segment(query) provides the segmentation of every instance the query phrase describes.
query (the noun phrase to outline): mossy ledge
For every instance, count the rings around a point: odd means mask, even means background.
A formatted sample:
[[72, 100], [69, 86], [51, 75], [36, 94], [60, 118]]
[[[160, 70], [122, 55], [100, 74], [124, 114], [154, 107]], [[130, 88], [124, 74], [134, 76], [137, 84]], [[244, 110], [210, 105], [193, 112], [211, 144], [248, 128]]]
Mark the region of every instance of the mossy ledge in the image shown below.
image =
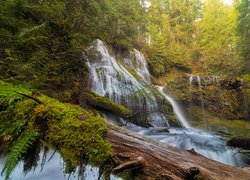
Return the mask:
[[120, 117], [124, 117], [124, 118], [128, 117], [132, 115], [132, 112], [128, 109], [121, 105], [119, 105], [110, 101], [110, 100], [105, 97], [99, 95], [91, 91], [85, 91], [82, 95], [82, 100], [86, 102], [83, 103], [86, 104], [89, 106], [90, 106], [95, 109], [103, 111], [107, 111], [112, 113]]
[[104, 121], [101, 117], [95, 115], [89, 110], [85, 110], [76, 105], [61, 103], [54, 99], [48, 97], [42, 94], [32, 92], [24, 88], [0, 81], [0, 154], [7, 155], [6, 163], [2, 172], [7, 180], [12, 171], [18, 163], [27, 153], [29, 149], [34, 148], [34, 145], [41, 142], [45, 142], [57, 150], [61, 154], [65, 161], [70, 162], [70, 166], [75, 168], [84, 161], [93, 165], [100, 165], [112, 156], [112, 150], [111, 145], [103, 138], [108, 129]]

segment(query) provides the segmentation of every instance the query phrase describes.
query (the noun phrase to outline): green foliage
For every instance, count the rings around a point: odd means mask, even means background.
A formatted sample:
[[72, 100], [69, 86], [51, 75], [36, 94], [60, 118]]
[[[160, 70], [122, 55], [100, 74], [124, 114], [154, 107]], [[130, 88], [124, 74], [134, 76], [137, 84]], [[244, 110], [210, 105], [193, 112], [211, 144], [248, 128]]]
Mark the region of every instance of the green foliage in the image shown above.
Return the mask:
[[166, 74], [173, 67], [179, 68], [185, 71], [190, 71], [192, 63], [192, 50], [194, 47], [194, 40], [193, 36], [195, 29], [195, 21], [200, 15], [201, 3], [199, 0], [187, 1], [183, 0], [179, 1], [169, 1], [161, 0], [159, 1], [153, 0], [149, 9], [148, 14], [149, 23], [148, 27], [149, 45], [148, 55], [149, 59], [149, 64], [152, 75], [159, 76]]
[[237, 40], [236, 31], [236, 24], [237, 14], [234, 8], [231, 6], [224, 5], [222, 1], [218, 0], [207, 0], [204, 5], [204, 10], [201, 24], [203, 29], [203, 35], [201, 40], [202, 56], [202, 61], [205, 65], [210, 73], [215, 74], [228, 74], [233, 73], [234, 76], [239, 71], [240, 65], [239, 59], [236, 53], [236, 44]]
[[39, 89], [53, 97], [57, 98], [63, 101], [77, 102], [81, 86], [87, 78], [88, 73], [82, 53], [83, 49], [89, 45], [94, 39], [99, 38], [119, 49], [127, 49], [132, 48], [135, 41], [142, 30], [137, 28], [143, 24], [142, 16], [144, 11], [139, 0], [117, 1], [106, 0], [102, 1], [88, 0], [90, 1], [70, 0], [61, 1], [59, 0], [45, 0], [41, 1], [21, 0], [7, 0], [0, 3], [0, 39], [1, 43], [0, 54], [0, 79], [17, 84], [24, 83], [35, 89]]
[[237, 10], [239, 14], [238, 18], [237, 31], [239, 36], [238, 47], [241, 56], [243, 60], [244, 66], [243, 68], [244, 72], [249, 73], [250, 73], [250, 31], [249, 33], [250, 19], [249, 13], [250, 11], [250, 2], [247, 0], [242, 0], [237, 6]]
[[5, 178], [8, 179], [12, 171], [16, 166], [20, 160], [21, 158], [33, 144], [37, 139], [39, 135], [40, 134], [36, 131], [31, 129], [28, 129], [22, 133], [17, 139], [17, 140], [13, 142], [13, 146], [10, 148], [10, 152], [8, 156], [7, 157], [6, 162], [1, 174], [5, 174]]
[[[80, 165], [83, 158], [87, 159], [89, 163], [99, 164], [107, 160], [112, 154], [111, 147], [107, 141], [103, 137], [107, 130], [107, 126], [102, 118], [94, 115], [91, 111], [82, 110], [79, 106], [69, 104], [65, 104], [41, 94], [31, 92], [24, 88], [16, 86], [0, 81], [0, 134], [0, 143], [5, 145], [3, 153], [7, 153], [7, 160], [3, 172], [7, 178], [9, 177], [11, 172], [17, 164], [26, 154], [33, 147], [35, 142], [45, 141], [50, 144], [61, 153], [65, 160], [69, 161], [74, 168]], [[34, 99], [22, 95], [18, 93], [22, 93], [33, 97]], [[31, 169], [28, 164], [26, 163], [28, 169]], [[39, 104], [35, 99], [39, 99]]]
[[112, 102], [108, 99], [105, 97], [99, 95], [91, 91], [86, 91], [88, 92], [84, 92], [82, 96], [84, 96], [84, 100], [86, 104], [87, 105], [92, 107], [96, 109], [107, 111], [112, 113], [115, 115], [122, 117], [127, 117], [131, 115], [131, 111], [123, 106], [116, 104]]

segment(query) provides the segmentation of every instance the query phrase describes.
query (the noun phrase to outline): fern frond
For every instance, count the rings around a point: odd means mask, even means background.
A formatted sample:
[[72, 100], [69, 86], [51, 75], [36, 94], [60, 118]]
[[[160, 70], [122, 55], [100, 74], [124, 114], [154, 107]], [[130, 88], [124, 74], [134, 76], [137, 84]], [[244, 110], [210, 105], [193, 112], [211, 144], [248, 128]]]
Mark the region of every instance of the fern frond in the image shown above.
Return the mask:
[[32, 147], [28, 149], [28, 151], [24, 154], [23, 159], [22, 158], [24, 164], [23, 165], [23, 171], [25, 175], [33, 169], [34, 171], [38, 165], [38, 162], [40, 158], [41, 146], [40, 142], [39, 141], [35, 141], [37, 142], [34, 142]]
[[6, 127], [4, 128], [0, 128], [0, 138], [6, 135], [10, 135], [15, 136], [19, 135], [23, 129], [27, 124], [28, 120], [26, 119], [22, 119], [24, 120], [20, 120], [15, 122], [10, 126], [7, 126], [7, 129]]
[[11, 173], [14, 169], [22, 157], [27, 151], [28, 149], [32, 147], [32, 145], [37, 139], [39, 135], [39, 133], [38, 132], [34, 130], [29, 129], [25, 131], [24, 131], [18, 139], [14, 142], [12, 147], [11, 147], [9, 155], [8, 155], [6, 160], [5, 165], [1, 173], [1, 175], [5, 174], [5, 179], [8, 179]]

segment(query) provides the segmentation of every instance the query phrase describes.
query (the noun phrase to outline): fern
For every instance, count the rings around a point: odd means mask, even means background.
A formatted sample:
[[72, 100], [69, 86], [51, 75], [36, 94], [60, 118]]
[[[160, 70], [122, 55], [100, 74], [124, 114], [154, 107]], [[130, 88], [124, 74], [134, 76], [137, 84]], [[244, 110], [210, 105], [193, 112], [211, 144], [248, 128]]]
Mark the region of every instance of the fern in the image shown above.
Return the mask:
[[27, 152], [29, 148], [31, 148], [33, 144], [37, 139], [39, 135], [39, 133], [38, 132], [34, 130], [29, 129], [25, 131], [24, 131], [18, 139], [14, 142], [12, 147], [11, 147], [9, 155], [8, 155], [6, 160], [5, 165], [1, 173], [1, 175], [5, 174], [5, 179], [8, 179], [11, 173], [14, 169], [23, 155]]
[[26, 126], [28, 121], [27, 119], [22, 119], [24, 120], [20, 120], [15, 122], [11, 125], [7, 126], [7, 129], [6, 127], [0, 128], [0, 138], [6, 135], [18, 136]]

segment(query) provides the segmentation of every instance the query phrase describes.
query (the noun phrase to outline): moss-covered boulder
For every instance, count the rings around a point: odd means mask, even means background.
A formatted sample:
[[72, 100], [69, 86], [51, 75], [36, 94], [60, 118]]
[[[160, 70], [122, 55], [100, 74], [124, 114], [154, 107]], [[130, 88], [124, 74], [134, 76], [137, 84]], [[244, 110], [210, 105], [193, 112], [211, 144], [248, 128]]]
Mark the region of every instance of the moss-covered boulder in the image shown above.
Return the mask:
[[235, 138], [231, 138], [228, 142], [227, 140], [227, 145], [235, 147], [239, 147], [245, 149], [250, 150], [250, 137], [233, 137]]

